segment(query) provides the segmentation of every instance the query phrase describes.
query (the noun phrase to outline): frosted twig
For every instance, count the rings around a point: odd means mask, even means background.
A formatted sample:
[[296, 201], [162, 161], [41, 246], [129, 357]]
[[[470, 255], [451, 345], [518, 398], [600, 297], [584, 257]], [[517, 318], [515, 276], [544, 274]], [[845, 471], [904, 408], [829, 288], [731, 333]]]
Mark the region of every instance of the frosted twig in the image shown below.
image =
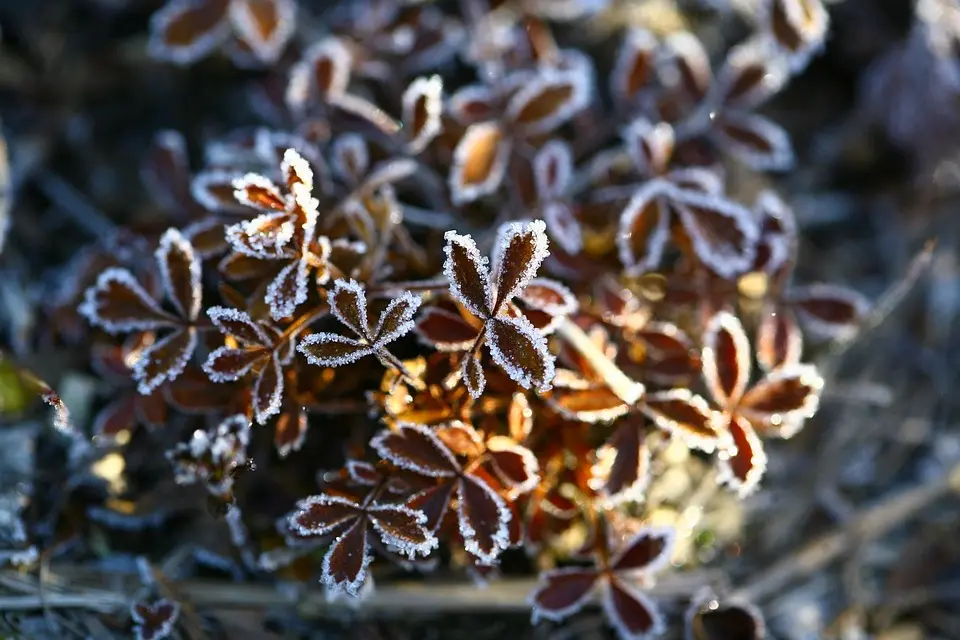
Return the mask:
[[638, 401], [645, 391], [644, 386], [630, 378], [593, 343], [583, 330], [569, 319], [565, 319], [557, 329], [557, 333], [582, 355], [602, 378], [612, 392], [625, 403], [632, 406]]

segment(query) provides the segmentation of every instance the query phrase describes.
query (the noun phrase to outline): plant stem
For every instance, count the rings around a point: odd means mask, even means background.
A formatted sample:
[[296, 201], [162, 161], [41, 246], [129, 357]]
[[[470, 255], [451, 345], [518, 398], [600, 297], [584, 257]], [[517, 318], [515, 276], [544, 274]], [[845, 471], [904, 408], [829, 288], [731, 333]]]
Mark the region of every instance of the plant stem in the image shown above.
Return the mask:
[[557, 329], [557, 333], [582, 355], [602, 378], [605, 383], [614, 394], [624, 402], [631, 406], [635, 405], [645, 392], [644, 385], [635, 381], [628, 376], [600, 350], [584, 331], [569, 319], [564, 319]]

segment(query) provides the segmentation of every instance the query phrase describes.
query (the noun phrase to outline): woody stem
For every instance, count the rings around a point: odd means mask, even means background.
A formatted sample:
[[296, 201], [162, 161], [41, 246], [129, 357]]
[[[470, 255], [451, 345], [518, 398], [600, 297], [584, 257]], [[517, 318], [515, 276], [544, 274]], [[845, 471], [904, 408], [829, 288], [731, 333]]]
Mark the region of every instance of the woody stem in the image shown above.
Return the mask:
[[321, 304], [300, 316], [290, 325], [285, 329], [277, 343], [281, 343], [285, 340], [296, 334], [306, 326], [321, 317], [326, 315], [330, 312], [330, 308], [328, 304]]
[[366, 291], [368, 298], [390, 297], [404, 291], [428, 293], [448, 290], [450, 285], [446, 278], [433, 279], [414, 281], [384, 283], [370, 286]]
[[628, 376], [596, 346], [583, 330], [569, 319], [564, 319], [557, 329], [557, 333], [582, 355], [599, 375], [612, 392], [625, 403], [632, 406], [638, 401], [645, 391], [644, 385], [635, 381]]

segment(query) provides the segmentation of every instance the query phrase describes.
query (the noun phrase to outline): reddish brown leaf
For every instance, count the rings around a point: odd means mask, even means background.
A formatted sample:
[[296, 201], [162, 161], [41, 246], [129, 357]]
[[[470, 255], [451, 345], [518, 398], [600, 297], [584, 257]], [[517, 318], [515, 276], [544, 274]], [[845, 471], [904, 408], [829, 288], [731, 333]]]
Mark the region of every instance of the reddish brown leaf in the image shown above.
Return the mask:
[[856, 334], [870, 307], [869, 301], [855, 291], [834, 285], [818, 283], [790, 290], [788, 298], [800, 320], [814, 335], [823, 339], [848, 340]]
[[549, 390], [554, 374], [554, 361], [548, 350], [546, 339], [526, 318], [506, 318], [498, 317], [490, 320], [487, 326], [487, 343], [494, 361], [516, 382], [525, 388], [534, 388], [541, 392]]
[[732, 446], [721, 450], [719, 458], [720, 473], [717, 480], [728, 485], [742, 497], [746, 496], [755, 489], [765, 470], [767, 459], [761, 443], [749, 421], [739, 416], [734, 416], [729, 422], [728, 428], [732, 441]]
[[464, 538], [465, 548], [468, 552], [477, 557], [482, 564], [492, 564], [504, 549], [509, 547], [509, 522], [512, 515], [503, 500], [487, 483], [473, 476], [462, 476], [458, 485], [458, 498], [459, 502], [458, 517], [461, 534]]
[[644, 398], [641, 410], [655, 422], [658, 427], [677, 437], [687, 445], [709, 453], [715, 449], [724, 436], [718, 427], [718, 416], [704, 399], [683, 388], [651, 393]]
[[445, 250], [444, 274], [450, 283], [450, 291], [454, 298], [468, 309], [473, 315], [483, 318], [489, 317], [492, 307], [492, 293], [489, 282], [489, 272], [486, 259], [481, 256], [472, 237], [468, 235], [461, 235], [449, 230], [444, 236], [446, 242]]
[[608, 469], [604, 468], [600, 469], [595, 468], [605, 480], [599, 492], [605, 505], [612, 507], [625, 502], [638, 502], [643, 499], [650, 479], [650, 453], [644, 442], [644, 431], [638, 419], [625, 419], [610, 437], [606, 444], [596, 452], [599, 463], [596, 467], [602, 467], [606, 458], [613, 455], [613, 460]]
[[621, 638], [635, 638], [654, 637], [663, 633], [665, 629], [665, 622], [656, 605], [644, 594], [626, 581], [612, 576], [606, 582], [602, 601], [604, 610], [608, 618], [618, 632]]
[[367, 523], [365, 517], [357, 517], [343, 532], [335, 538], [323, 561], [323, 571], [321, 580], [329, 588], [342, 590], [353, 596], [357, 596], [366, 578], [366, 567], [369, 557], [367, 553]]
[[552, 71], [544, 71], [530, 82], [526, 83], [510, 100], [506, 112], [507, 116], [518, 129], [528, 136], [539, 135], [551, 132], [587, 106], [591, 98], [588, 80], [576, 71]]
[[526, 224], [518, 223], [508, 223], [498, 230], [498, 238], [493, 255], [495, 291], [495, 299], [490, 316], [498, 314], [505, 304], [514, 297], [520, 294], [536, 273], [543, 261], [549, 254], [544, 222], [536, 220]]
[[816, 368], [811, 365], [796, 364], [774, 370], [745, 393], [738, 407], [742, 414], [750, 419], [752, 423], [777, 433], [783, 437], [791, 437], [803, 424], [804, 420], [812, 416], [818, 408], [820, 395], [824, 382]]
[[439, 76], [433, 76], [429, 78], [418, 78], [411, 82], [402, 96], [403, 122], [407, 130], [406, 135], [408, 152], [416, 154], [425, 149], [440, 132], [442, 128], [442, 82]]
[[788, 309], [775, 307], [766, 309], [762, 312], [756, 335], [756, 354], [758, 362], [764, 369], [769, 371], [782, 366], [791, 366], [799, 363], [802, 352], [803, 342], [802, 335], [792, 312]]
[[751, 356], [749, 341], [738, 318], [727, 312], [720, 312], [711, 318], [704, 333], [702, 358], [704, 379], [712, 396], [721, 405], [730, 406], [738, 402], [749, 383]]
[[381, 457], [400, 467], [428, 477], [452, 477], [460, 474], [460, 466], [448, 448], [429, 427], [414, 424], [398, 423], [395, 431], [384, 431], [370, 440], [370, 445]]
[[109, 268], [102, 272], [94, 286], [86, 290], [84, 301], [77, 310], [91, 323], [110, 333], [121, 333], [175, 326], [179, 324], [177, 318], [162, 310], [159, 306], [137, 281], [127, 269]]
[[271, 63], [277, 61], [294, 30], [297, 4], [292, 0], [232, 0], [230, 10], [230, 19], [237, 34], [243, 43], [247, 45], [260, 63]]
[[611, 91], [619, 104], [624, 106], [635, 104], [639, 94], [654, 79], [655, 71], [655, 60], [658, 44], [654, 36], [647, 30], [640, 28], [634, 28], [628, 32], [618, 52], [610, 78]]
[[598, 577], [597, 572], [589, 569], [565, 568], [542, 572], [537, 587], [530, 597], [530, 602], [533, 608], [533, 622], [541, 619], [560, 621], [579, 611], [591, 596]]
[[430, 346], [440, 351], [462, 351], [470, 348], [478, 336], [478, 330], [464, 320], [461, 315], [439, 306], [434, 306], [426, 309], [418, 318], [416, 324], [416, 331], [419, 337]]
[[173, 631], [180, 614], [180, 607], [177, 602], [166, 599], [161, 599], [150, 603], [144, 602], [136, 602], [131, 607], [131, 615], [135, 624], [134, 631], [137, 640], [158, 640], [168, 637]]
[[151, 17], [148, 50], [153, 57], [183, 65], [189, 64], [205, 56], [224, 41], [229, 34], [230, 26], [226, 18], [230, 0], [172, 0]]
[[449, 181], [451, 197], [455, 204], [466, 203], [492, 193], [500, 186], [505, 173], [510, 149], [510, 144], [497, 122], [482, 122], [470, 126], [456, 146]]
[[722, 278], [732, 278], [748, 270], [754, 261], [759, 229], [751, 212], [737, 203], [715, 195], [688, 190], [679, 189], [670, 192], [670, 204], [677, 212], [683, 228], [691, 243], [693, 251], [700, 262]]
[[496, 476], [506, 488], [511, 490], [516, 494], [523, 494], [532, 490], [540, 480], [538, 461], [534, 454], [527, 448], [519, 445], [509, 437], [499, 436], [493, 436], [486, 441], [488, 452]]
[[669, 564], [675, 542], [676, 531], [668, 527], [644, 527], [623, 544], [617, 553], [611, 560], [613, 570], [622, 575], [643, 574], [648, 575], [660, 570]]
[[145, 349], [133, 367], [133, 377], [138, 383], [138, 390], [145, 395], [152, 393], [163, 382], [173, 380], [182, 372], [193, 355], [197, 342], [196, 330], [192, 327], [174, 331]]
[[773, 170], [777, 171], [791, 168], [795, 160], [788, 134], [780, 126], [761, 116], [745, 113], [724, 112], [722, 117], [718, 118], [713, 133], [725, 151], [742, 161], [755, 170], [760, 171]]
[[763, 640], [766, 636], [766, 628], [761, 612], [753, 605], [743, 602], [718, 601], [711, 597], [701, 601], [695, 601], [686, 614], [687, 633], [690, 640], [725, 640], [729, 638], [736, 638], [746, 640]]
[[658, 267], [669, 237], [669, 217], [662, 203], [665, 184], [659, 180], [650, 180], [642, 187], [636, 191], [620, 215], [617, 243], [620, 259], [630, 273], [639, 275]]

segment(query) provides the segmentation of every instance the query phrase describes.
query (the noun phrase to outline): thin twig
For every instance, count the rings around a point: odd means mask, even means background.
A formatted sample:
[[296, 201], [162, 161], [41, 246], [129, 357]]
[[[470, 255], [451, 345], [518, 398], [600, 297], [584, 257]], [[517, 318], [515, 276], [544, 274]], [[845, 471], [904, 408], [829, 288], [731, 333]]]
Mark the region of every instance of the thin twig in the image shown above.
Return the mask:
[[767, 595], [779, 592], [785, 585], [821, 570], [838, 559], [855, 544], [864, 545], [885, 535], [895, 527], [911, 519], [931, 504], [952, 492], [960, 492], [960, 463], [936, 481], [900, 493], [864, 511], [836, 529], [802, 546], [785, 559], [775, 564], [745, 585], [734, 592], [732, 596], [755, 602]]
[[557, 333], [563, 338], [583, 356], [600, 376], [615, 395], [628, 405], [634, 405], [644, 393], [645, 389], [643, 385], [630, 378], [606, 356], [581, 328], [567, 318], [558, 326]]

